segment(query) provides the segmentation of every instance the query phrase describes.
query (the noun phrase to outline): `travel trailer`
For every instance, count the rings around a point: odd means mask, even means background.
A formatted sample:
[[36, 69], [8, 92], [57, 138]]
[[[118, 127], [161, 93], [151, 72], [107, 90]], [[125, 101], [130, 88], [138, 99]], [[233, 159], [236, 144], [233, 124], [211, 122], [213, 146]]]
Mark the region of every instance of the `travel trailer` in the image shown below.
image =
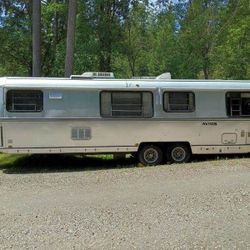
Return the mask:
[[0, 151], [5, 153], [36, 154], [59, 154], [76, 153], [87, 154], [110, 153], [135, 153], [142, 164], [151, 165], [161, 164], [164, 160], [178, 163], [188, 161], [192, 154], [211, 154], [244, 153], [250, 152], [250, 81], [194, 80], [170, 80], [168, 73], [155, 79], [148, 78], [124, 79], [114, 79], [113, 73], [87, 73], [81, 76], [73, 76], [69, 79], [61, 78], [40, 78], [6, 77], [0, 78]]

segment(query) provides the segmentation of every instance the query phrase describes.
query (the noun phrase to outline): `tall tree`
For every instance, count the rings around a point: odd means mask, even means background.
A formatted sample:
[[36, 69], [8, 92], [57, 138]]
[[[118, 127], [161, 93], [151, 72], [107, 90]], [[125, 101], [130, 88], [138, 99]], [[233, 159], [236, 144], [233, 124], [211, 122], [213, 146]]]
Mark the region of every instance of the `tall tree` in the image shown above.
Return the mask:
[[179, 45], [180, 45], [179, 49], [182, 57], [183, 57], [183, 62], [181, 66], [183, 72], [182, 77], [188, 77], [194, 78], [199, 77], [207, 79], [211, 78], [211, 72], [212, 64], [211, 57], [212, 51], [214, 47], [215, 39], [218, 31], [219, 21], [219, 13], [221, 9], [224, 4], [224, 0], [194, 0], [192, 1], [190, 0], [188, 8], [184, 18], [183, 19], [178, 37]]
[[81, 4], [78, 4], [76, 28], [77, 32], [76, 33], [75, 52], [74, 59], [74, 71], [76, 74], [80, 74], [86, 71], [95, 71], [99, 70], [98, 68], [99, 64], [98, 53], [98, 41], [97, 36], [95, 30], [96, 25], [95, 18], [93, 18], [93, 9], [91, 9], [88, 1], [81, 0]]
[[32, 49], [33, 53], [32, 64], [32, 75], [33, 77], [37, 77], [41, 75], [41, 1], [39, 0], [33, 0], [32, 9]]
[[110, 71], [112, 64], [112, 55], [122, 36], [121, 24], [125, 20], [131, 0], [88, 0], [87, 2], [89, 19], [90, 18], [93, 25], [93, 32], [95, 33], [97, 42], [97, 48], [98, 66], [98, 70], [103, 71]]
[[68, 9], [65, 0], [48, 0], [42, 4], [42, 65], [42, 71], [44, 76], [60, 76], [64, 75], [65, 59], [65, 52], [66, 48], [65, 48], [67, 16], [67, 11]]
[[124, 39], [123, 43], [124, 49], [124, 54], [126, 55], [130, 71], [132, 76], [141, 75], [146, 75], [149, 73], [147, 67], [147, 63], [148, 63], [145, 59], [150, 51], [150, 43], [148, 29], [149, 17], [150, 13], [147, 11], [147, 7], [144, 3], [136, 2], [131, 7], [128, 15], [125, 21], [124, 28]]
[[[133, 75], [156, 75], [169, 70], [174, 78], [217, 78], [250, 79], [250, 46], [250, 36], [249, 23], [250, 10], [249, 0], [180, 0], [176, 1], [168, 0], [47, 0], [34, 1], [41, 7], [41, 44], [35, 51], [41, 50], [41, 67], [32, 66], [32, 22], [39, 22], [39, 15], [35, 14], [35, 6], [32, 20], [32, 1], [24, 0], [0, 0], [0, 75], [32, 75], [32, 69], [39, 68], [43, 76], [61, 76], [65, 74], [65, 60], [66, 50], [65, 41], [67, 36], [67, 12], [73, 12], [68, 9], [78, 2], [77, 15], [69, 13], [69, 18], [75, 22], [73, 26], [76, 41], [74, 46], [74, 35], [69, 27], [67, 50], [67, 64], [70, 72], [66, 76], [72, 75], [73, 58], [75, 62], [74, 73], [80, 73], [87, 71], [114, 71], [117, 77], [129, 77]], [[33, 41], [38, 44], [35, 40], [40, 36], [38, 33]], [[39, 64], [39, 60], [34, 58], [34, 63]], [[40, 29], [38, 24], [36, 31]]]
[[66, 53], [65, 64], [65, 77], [69, 77], [73, 72], [74, 52], [75, 35], [76, 21], [77, 4], [77, 0], [70, 0], [69, 3], [68, 12], [68, 16], [67, 35]]
[[178, 70], [180, 62], [180, 57], [178, 53], [177, 32], [178, 30], [176, 22], [176, 16], [174, 6], [169, 5], [164, 9], [157, 14], [155, 22], [150, 28], [150, 32], [152, 39], [152, 48], [150, 52], [149, 62], [150, 72], [154, 75], [158, 75], [164, 72], [171, 72], [173, 77], [178, 77]]
[[30, 1], [9, 0], [7, 1], [0, 1], [0, 69], [1, 75], [32, 75], [32, 55], [31, 53], [32, 49], [31, 30], [32, 10]]
[[220, 31], [218, 36], [218, 40], [214, 54], [215, 62], [213, 66], [215, 77], [219, 78], [242, 79], [250, 79], [250, 30], [249, 26], [250, 20], [250, 9], [249, 0], [240, 0], [238, 1], [229, 1], [228, 5], [227, 5], [225, 10], [222, 14]]

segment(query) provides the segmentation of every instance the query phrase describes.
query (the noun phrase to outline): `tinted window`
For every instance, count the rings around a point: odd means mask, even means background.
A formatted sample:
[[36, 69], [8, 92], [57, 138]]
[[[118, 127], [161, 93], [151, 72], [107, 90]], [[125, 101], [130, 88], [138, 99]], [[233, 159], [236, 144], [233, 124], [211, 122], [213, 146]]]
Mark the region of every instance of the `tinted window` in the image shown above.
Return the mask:
[[226, 98], [227, 114], [229, 116], [235, 117], [240, 116], [250, 116], [250, 93], [242, 92], [230, 92], [226, 94]]
[[195, 104], [194, 95], [192, 92], [165, 92], [164, 95], [164, 110], [168, 112], [190, 112], [194, 111], [195, 107], [194, 102]]
[[153, 113], [152, 93], [148, 92], [116, 92], [118, 91], [112, 92], [105, 91], [101, 93], [101, 115], [105, 117], [152, 117]]
[[9, 90], [7, 93], [6, 104], [6, 108], [8, 112], [41, 112], [43, 109], [43, 95], [42, 91], [36, 90]]

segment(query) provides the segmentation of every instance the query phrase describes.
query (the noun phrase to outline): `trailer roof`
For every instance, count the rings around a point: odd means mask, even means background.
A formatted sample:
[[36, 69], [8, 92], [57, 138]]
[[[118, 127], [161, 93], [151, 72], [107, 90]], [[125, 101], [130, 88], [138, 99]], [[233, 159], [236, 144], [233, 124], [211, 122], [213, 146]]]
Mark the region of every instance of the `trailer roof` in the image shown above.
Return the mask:
[[174, 79], [170, 80], [148, 79], [90, 79], [86, 80], [80, 79], [56, 78], [44, 78], [22, 77], [0, 77], [0, 86], [10, 88], [37, 88], [44, 89], [48, 88], [73, 89], [136, 89], [151, 89], [155, 88], [170, 89], [202, 90], [208, 89], [209, 90], [250, 90], [250, 80], [176, 80]]

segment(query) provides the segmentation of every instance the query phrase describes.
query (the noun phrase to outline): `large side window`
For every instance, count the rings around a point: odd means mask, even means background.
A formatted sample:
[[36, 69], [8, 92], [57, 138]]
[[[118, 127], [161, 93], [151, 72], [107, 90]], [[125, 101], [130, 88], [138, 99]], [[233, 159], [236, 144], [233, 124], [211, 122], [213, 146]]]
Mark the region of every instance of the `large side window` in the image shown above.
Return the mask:
[[43, 109], [43, 92], [39, 90], [10, 90], [7, 92], [6, 99], [6, 108], [8, 112], [41, 112]]
[[101, 115], [104, 117], [140, 117], [144, 118], [153, 116], [153, 97], [151, 92], [146, 92], [118, 91], [102, 91], [101, 94]]
[[233, 117], [246, 116], [250, 116], [250, 91], [249, 93], [245, 92], [228, 92], [226, 95], [226, 101], [227, 111], [227, 115]]
[[195, 100], [194, 93], [190, 92], [178, 92], [171, 91], [167, 92], [164, 92], [164, 110], [167, 112], [193, 112], [195, 109]]

